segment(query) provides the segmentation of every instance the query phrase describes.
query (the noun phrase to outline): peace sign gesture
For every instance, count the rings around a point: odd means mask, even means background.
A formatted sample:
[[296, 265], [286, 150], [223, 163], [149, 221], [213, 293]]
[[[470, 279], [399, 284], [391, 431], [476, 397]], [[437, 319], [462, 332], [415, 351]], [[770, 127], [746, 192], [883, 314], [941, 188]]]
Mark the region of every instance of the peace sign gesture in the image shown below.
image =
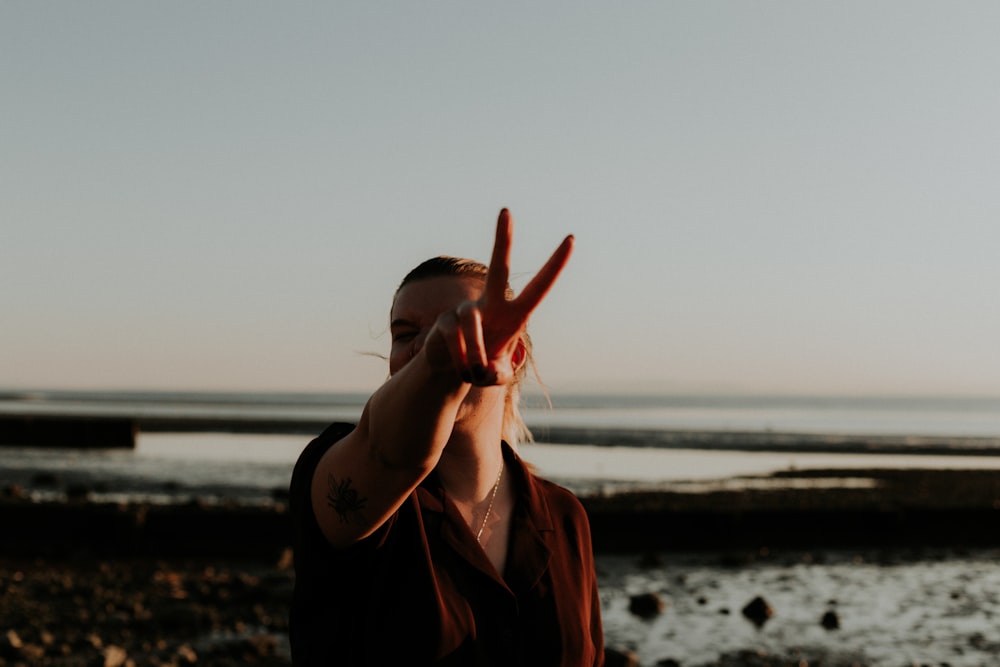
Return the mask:
[[525, 360], [526, 355], [521, 336], [531, 314], [548, 293], [568, 261], [573, 249], [574, 236], [566, 237], [539, 271], [516, 297], [510, 299], [508, 284], [513, 225], [509, 211], [503, 208], [498, 217], [494, 246], [484, 288], [478, 300], [463, 302], [452, 310], [441, 314], [434, 327], [447, 347], [452, 367], [457, 370], [464, 381], [480, 386], [506, 384], [512, 381], [518, 368]]

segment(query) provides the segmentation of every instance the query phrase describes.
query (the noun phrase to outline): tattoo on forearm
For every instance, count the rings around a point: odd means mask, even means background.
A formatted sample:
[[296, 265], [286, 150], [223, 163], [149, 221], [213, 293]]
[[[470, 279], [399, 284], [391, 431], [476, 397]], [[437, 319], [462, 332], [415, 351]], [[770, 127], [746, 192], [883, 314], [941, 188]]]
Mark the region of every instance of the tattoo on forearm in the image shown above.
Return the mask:
[[353, 520], [364, 520], [361, 512], [368, 498], [361, 496], [353, 486], [351, 478], [347, 477], [338, 481], [332, 474], [328, 474], [327, 502], [337, 513], [341, 523], [350, 524]]

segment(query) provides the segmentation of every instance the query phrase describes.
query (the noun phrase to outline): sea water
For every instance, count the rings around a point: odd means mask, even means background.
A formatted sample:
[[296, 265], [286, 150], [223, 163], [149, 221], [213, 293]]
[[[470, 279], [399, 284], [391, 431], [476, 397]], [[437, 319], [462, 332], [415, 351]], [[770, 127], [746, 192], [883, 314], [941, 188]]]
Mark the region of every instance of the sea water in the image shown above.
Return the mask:
[[[535, 465], [541, 474], [579, 493], [602, 492], [639, 488], [705, 489], [789, 468], [957, 467], [1000, 468], [1000, 398], [611, 395], [554, 395], [551, 408], [539, 397], [528, 397], [525, 415], [539, 442], [521, 445], [521, 456]], [[366, 397], [362, 394], [326, 393], [120, 392], [0, 391], [0, 415], [118, 416], [180, 424], [186, 419], [215, 420], [220, 426], [211, 433], [164, 429], [139, 432], [135, 450], [52, 448], [0, 447], [0, 483], [35, 488], [39, 471], [46, 471], [61, 481], [60, 489], [74, 482], [110, 498], [144, 497], [166, 501], [191, 496], [266, 503], [282, 495], [299, 452], [326, 422], [357, 420]], [[896, 437], [901, 442], [934, 440], [934, 456], [838, 452], [834, 437]], [[713, 442], [736, 433], [756, 437], [762, 434], [799, 433], [825, 443], [823, 450], [796, 445], [779, 451], [735, 451], [730, 447], [713, 448]], [[662, 435], [680, 431], [702, 433], [701, 447], [623, 446], [613, 444], [625, 433], [660, 442]], [[579, 429], [579, 441], [546, 442], [546, 433], [561, 428]], [[248, 421], [269, 422], [272, 432], [234, 433], [231, 426]], [[976, 438], [982, 455], [950, 456], [970, 439]]]
[[[609, 394], [555, 394], [549, 399], [534, 394], [525, 398], [525, 418], [533, 428], [572, 427], [600, 430], [611, 429], [723, 431], [768, 431], [785, 433], [978, 437], [1000, 437], [1000, 397], [711, 395]], [[207, 417], [232, 420], [318, 421], [357, 420], [368, 394], [357, 393], [86, 391], [0, 390], [0, 414], [67, 414], [85, 416], [127, 415], [142, 418], [168, 417], [185, 418]]]

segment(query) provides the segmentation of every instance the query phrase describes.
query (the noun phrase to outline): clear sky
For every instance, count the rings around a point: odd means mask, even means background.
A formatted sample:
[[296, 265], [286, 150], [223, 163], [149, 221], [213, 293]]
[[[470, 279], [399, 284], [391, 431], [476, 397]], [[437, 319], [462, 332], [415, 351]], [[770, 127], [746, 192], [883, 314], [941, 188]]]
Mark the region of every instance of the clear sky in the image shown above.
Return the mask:
[[402, 274], [425, 257], [444, 253], [488, 259], [496, 213], [506, 205], [514, 215], [516, 289], [567, 233], [576, 234], [578, 252], [532, 323], [541, 375], [554, 390], [589, 389], [748, 392], [1000, 394], [1000, 4], [993, 2], [598, 2], [161, 2], [3, 2], [0, 18], [0, 387], [288, 390], [371, 390], [386, 377], [385, 362], [362, 353], [386, 351], [388, 302]]

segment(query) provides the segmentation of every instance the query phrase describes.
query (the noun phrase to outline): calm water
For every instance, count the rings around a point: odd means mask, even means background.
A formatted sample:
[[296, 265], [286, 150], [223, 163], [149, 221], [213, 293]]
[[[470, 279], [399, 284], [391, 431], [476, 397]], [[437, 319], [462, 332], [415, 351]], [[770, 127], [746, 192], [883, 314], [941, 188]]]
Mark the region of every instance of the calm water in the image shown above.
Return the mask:
[[[879, 398], [691, 396], [554, 396], [551, 410], [540, 399], [530, 399], [525, 415], [539, 442], [521, 447], [522, 456], [536, 465], [542, 474], [578, 492], [609, 491], [638, 487], [701, 489], [787, 468], [829, 467], [856, 468], [914, 466], [1000, 468], [1000, 398]], [[141, 432], [135, 450], [88, 450], [0, 447], [0, 483], [37, 488], [37, 471], [51, 471], [61, 482], [50, 490], [38, 489], [37, 494], [54, 493], [78, 482], [110, 498], [144, 496], [165, 501], [188, 495], [265, 503], [286, 487], [292, 464], [311, 436], [330, 420], [356, 420], [366, 397], [359, 394], [313, 394], [0, 391], [0, 414], [122, 416], [144, 420], [205, 418], [219, 420], [219, 432]], [[828, 436], [896, 437], [903, 443], [933, 440], [936, 455], [863, 454], [840, 452]], [[757, 439], [787, 432], [813, 437], [779, 451], [734, 451], [728, 447], [714, 448], [718, 441], [734, 433]], [[662, 436], [678, 431], [702, 433], [702, 446], [615, 446], [622, 436], [639, 434], [639, 445], [659, 444]], [[270, 420], [277, 433], [228, 433], [225, 426], [247, 420]], [[974, 436], [982, 456], [948, 456], [950, 449], [963, 447]], [[545, 434], [569, 427], [579, 437], [550, 445]]]

